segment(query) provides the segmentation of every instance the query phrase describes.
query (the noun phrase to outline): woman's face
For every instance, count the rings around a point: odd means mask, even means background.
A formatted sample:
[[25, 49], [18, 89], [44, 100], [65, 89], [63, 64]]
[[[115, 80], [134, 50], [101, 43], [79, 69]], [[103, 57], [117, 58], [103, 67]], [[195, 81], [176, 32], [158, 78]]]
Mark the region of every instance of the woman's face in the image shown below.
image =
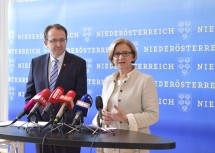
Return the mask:
[[125, 44], [118, 44], [115, 48], [113, 56], [113, 62], [118, 69], [123, 70], [130, 69], [131, 67], [131, 63], [134, 59], [134, 55], [130, 53], [132, 52], [130, 48]]

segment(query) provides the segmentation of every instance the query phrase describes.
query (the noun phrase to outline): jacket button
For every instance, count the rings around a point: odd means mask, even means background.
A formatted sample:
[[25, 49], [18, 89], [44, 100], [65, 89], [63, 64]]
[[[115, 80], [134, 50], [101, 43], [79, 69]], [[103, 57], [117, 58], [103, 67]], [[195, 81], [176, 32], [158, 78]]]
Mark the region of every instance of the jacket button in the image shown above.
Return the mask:
[[118, 102], [121, 102], [120, 98], [119, 100], [118, 98]]
[[120, 92], [123, 92], [123, 90], [120, 90]]

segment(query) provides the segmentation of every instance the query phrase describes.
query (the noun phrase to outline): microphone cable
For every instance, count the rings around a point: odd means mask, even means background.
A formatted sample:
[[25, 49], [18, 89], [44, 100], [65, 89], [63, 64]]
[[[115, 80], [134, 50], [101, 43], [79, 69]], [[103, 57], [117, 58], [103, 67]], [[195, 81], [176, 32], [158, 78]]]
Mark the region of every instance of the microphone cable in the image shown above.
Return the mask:
[[13, 125], [11, 123], [7, 125], [0, 125], [0, 127], [5, 127]]
[[[102, 132], [102, 130], [99, 126], [98, 129], [99, 127], [98, 132], [94, 138], [92, 143], [91, 144], [90, 149], [90, 153], [92, 153], [92, 149], [96, 139]], [[91, 138], [93, 135], [92, 133]]]
[[44, 149], [45, 140], [49, 133], [53, 132], [55, 129], [54, 127], [53, 129], [52, 129], [45, 134], [42, 141], [42, 153], [43, 153]]
[[52, 130], [48, 131], [44, 136], [42, 142], [42, 153], [44, 152], [44, 148], [45, 140], [48, 134], [52, 132]]
[[45, 139], [49, 132], [48, 132], [44, 135], [41, 146], [42, 148], [42, 153], [43, 153], [44, 147]]
[[49, 133], [51, 133], [55, 130], [57, 129], [55, 128], [52, 129], [45, 134], [42, 141], [42, 152], [41, 153], [45, 152], [44, 151], [44, 148], [45, 140]]
[[11, 123], [4, 125], [0, 125], [0, 127], [5, 127], [10, 126], [14, 123], [11, 122]]

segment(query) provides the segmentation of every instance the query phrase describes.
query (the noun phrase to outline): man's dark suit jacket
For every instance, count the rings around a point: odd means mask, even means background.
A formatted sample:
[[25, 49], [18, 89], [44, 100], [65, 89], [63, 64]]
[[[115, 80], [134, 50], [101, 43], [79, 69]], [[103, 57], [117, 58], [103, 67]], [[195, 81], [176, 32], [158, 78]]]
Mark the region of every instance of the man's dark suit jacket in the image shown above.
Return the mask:
[[[76, 100], [81, 99], [82, 96], [87, 93], [87, 84], [86, 65], [86, 61], [83, 59], [73, 54], [71, 54], [66, 51], [62, 66], [56, 82], [55, 88], [59, 86], [63, 88], [64, 90], [64, 96], [68, 91], [72, 90], [76, 92], [76, 97], [74, 101], [76, 102]], [[31, 60], [31, 67], [29, 73], [28, 81], [26, 85], [26, 90], [25, 99], [26, 103], [34, 96], [41, 91], [46, 88], [49, 88], [49, 78], [48, 71], [50, 54], [46, 54], [35, 58]], [[72, 111], [67, 111], [65, 114], [65, 121], [67, 124], [71, 124], [74, 116]], [[55, 115], [56, 115], [60, 107], [59, 103], [58, 105], [55, 105]], [[45, 121], [49, 121], [49, 117], [45, 117], [44, 119]], [[41, 114], [42, 110], [40, 107], [40, 112]]]

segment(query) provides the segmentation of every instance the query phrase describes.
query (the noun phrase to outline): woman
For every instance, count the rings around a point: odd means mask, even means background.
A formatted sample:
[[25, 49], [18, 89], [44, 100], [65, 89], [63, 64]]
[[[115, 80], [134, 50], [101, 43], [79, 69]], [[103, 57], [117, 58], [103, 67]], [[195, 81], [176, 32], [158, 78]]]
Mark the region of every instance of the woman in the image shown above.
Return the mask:
[[[153, 124], [158, 121], [159, 115], [159, 110], [158, 97], [156, 88], [153, 77], [149, 75], [142, 73], [136, 69], [133, 65], [137, 58], [137, 53], [136, 49], [134, 45], [131, 41], [121, 38], [116, 40], [110, 45], [108, 57], [110, 61], [118, 70], [118, 71], [107, 77], [104, 82], [102, 92], [102, 96], [104, 108], [102, 112], [103, 116], [103, 126], [107, 126], [112, 128], [123, 129], [134, 131], [137, 131], [145, 133], [150, 133], [149, 126]], [[125, 153], [136, 153], [138, 152], [143, 153], [149, 152], [148, 150], [128, 149], [117, 149], [99, 148], [96, 152], [112, 153], [116, 152]], [[94, 117], [93, 124], [98, 126], [97, 121], [97, 116]]]

